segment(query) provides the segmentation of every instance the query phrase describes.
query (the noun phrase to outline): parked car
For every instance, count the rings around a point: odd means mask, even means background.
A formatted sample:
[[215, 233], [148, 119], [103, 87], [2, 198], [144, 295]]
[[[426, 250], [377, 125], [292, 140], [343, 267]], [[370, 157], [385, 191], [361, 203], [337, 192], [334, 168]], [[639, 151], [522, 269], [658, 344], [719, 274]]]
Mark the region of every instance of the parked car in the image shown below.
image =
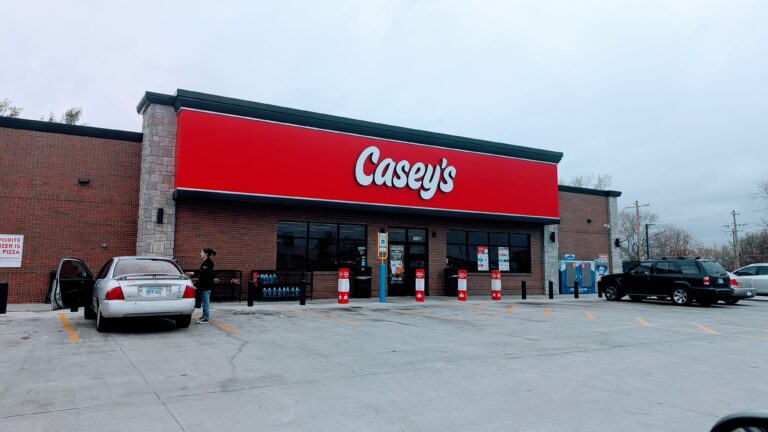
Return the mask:
[[634, 301], [640, 301], [649, 297], [655, 297], [659, 299], [669, 299], [677, 305], [689, 305], [694, 301], [703, 306], [707, 306], [720, 300], [732, 300], [732, 290], [729, 277], [725, 269], [716, 261], [697, 258], [678, 258], [643, 261], [633, 267], [628, 271], [622, 273], [603, 276], [598, 283], [598, 288], [604, 293], [607, 300], [617, 301], [627, 295]]
[[68, 308], [76, 310], [83, 305], [85, 319], [95, 319], [97, 330], [101, 332], [109, 330], [113, 322], [118, 319], [133, 317], [161, 317], [174, 319], [178, 327], [189, 327], [195, 301], [195, 288], [176, 263], [170, 258], [142, 256], [113, 257], [106, 262], [95, 277], [82, 260], [74, 258], [65, 258], [59, 263], [51, 289], [51, 299], [52, 309]]
[[738, 303], [741, 299], [754, 297], [756, 294], [752, 281], [747, 279], [740, 282], [734, 273], [728, 272], [731, 287], [733, 291], [730, 299], [722, 300], [726, 303], [732, 305]]
[[740, 284], [744, 284], [751, 283], [752, 287], [756, 290], [756, 294], [761, 295], [768, 295], [768, 263], [755, 263], [738, 269], [733, 272], [736, 276], [737, 279]]

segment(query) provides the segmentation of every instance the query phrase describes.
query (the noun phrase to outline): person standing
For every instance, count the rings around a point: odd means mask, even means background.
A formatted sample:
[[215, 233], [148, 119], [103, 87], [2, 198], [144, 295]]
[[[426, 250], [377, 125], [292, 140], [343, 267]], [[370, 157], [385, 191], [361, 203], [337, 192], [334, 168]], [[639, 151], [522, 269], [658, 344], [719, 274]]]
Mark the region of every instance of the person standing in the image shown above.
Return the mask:
[[216, 255], [216, 251], [210, 248], [205, 248], [201, 250], [200, 255], [204, 260], [200, 267], [197, 288], [202, 291], [202, 307], [203, 311], [202, 316], [197, 322], [198, 324], [210, 322], [210, 299], [211, 289], [213, 288], [214, 278], [213, 274], [214, 264], [211, 257]]

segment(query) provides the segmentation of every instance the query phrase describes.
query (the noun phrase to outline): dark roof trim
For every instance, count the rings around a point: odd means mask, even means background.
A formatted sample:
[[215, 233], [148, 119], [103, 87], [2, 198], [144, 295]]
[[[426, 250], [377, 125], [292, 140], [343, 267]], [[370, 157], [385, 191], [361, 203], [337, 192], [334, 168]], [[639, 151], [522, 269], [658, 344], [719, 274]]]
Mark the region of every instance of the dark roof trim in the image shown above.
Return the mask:
[[140, 115], [146, 107], [151, 103], [163, 105], [174, 105], [175, 96], [152, 92], [146, 92], [142, 98], [137, 106], [137, 111]]
[[147, 92], [136, 109], [139, 113], [150, 103], [154, 103], [173, 106], [177, 112], [183, 108], [187, 108], [246, 117], [365, 136], [448, 148], [553, 163], [559, 163], [563, 156], [562, 152], [557, 152], [431, 132], [388, 125], [294, 109], [179, 89], [175, 96]]
[[576, 193], [581, 194], [601, 196], [612, 197], [617, 197], [621, 196], [622, 192], [618, 191], [608, 190], [602, 190], [586, 188], [577, 187], [564, 185], [559, 185], [558, 190], [562, 192]]
[[173, 198], [210, 199], [225, 201], [273, 204], [295, 206], [320, 206], [324, 208], [331, 208], [366, 211], [377, 211], [389, 213], [412, 214], [452, 217], [464, 219], [468, 218], [492, 220], [549, 224], [560, 224], [560, 218], [531, 217], [510, 215], [488, 214], [469, 212], [446, 211], [444, 210], [357, 203], [338, 202], [307, 199], [264, 196], [222, 192], [181, 189], [175, 189]]
[[0, 117], [0, 127], [5, 128], [29, 130], [34, 131], [65, 134], [69, 135], [84, 136], [136, 142], [142, 142], [142, 133], [133, 132], [76, 125], [71, 125], [53, 122], [24, 119], [5, 117]]

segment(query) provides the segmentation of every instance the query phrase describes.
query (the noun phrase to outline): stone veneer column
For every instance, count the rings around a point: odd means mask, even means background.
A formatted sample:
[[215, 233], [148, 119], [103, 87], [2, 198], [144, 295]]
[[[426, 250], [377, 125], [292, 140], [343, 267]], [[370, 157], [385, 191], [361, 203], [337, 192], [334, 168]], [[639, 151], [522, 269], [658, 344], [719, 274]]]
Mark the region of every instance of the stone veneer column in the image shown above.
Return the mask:
[[[148, 104], [143, 112], [143, 133], [137, 242], [137, 255], [173, 256], [175, 227], [175, 202], [173, 198], [173, 190], [175, 166], [176, 131], [177, 125], [175, 109], [171, 106], [154, 104]], [[162, 207], [164, 214], [162, 223], [157, 223], [157, 212]]]
[[[543, 229], [544, 265], [544, 291], [545, 295], [548, 295], [548, 287], [549, 281], [553, 281], [553, 291], [556, 296], [559, 292], [559, 242], [558, 225], [545, 225]], [[555, 242], [550, 241], [550, 236], [553, 231], [555, 234]]]
[[614, 239], [618, 237], [619, 229], [617, 197], [613, 196], [608, 196], [608, 223], [610, 227], [609, 245], [608, 246], [610, 251], [610, 273], [621, 273], [622, 269], [621, 260], [621, 249], [614, 246]]

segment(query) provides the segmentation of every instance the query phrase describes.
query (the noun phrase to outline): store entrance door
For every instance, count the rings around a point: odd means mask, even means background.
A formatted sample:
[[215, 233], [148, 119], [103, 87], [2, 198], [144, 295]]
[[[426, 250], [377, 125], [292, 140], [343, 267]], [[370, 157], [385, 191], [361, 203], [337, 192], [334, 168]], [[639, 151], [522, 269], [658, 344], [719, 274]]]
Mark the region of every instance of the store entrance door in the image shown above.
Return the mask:
[[426, 276], [428, 272], [428, 255], [427, 230], [422, 228], [411, 228], [389, 227], [388, 231], [389, 245], [388, 296], [415, 296], [415, 274], [417, 269], [425, 269], [425, 287], [429, 286]]

